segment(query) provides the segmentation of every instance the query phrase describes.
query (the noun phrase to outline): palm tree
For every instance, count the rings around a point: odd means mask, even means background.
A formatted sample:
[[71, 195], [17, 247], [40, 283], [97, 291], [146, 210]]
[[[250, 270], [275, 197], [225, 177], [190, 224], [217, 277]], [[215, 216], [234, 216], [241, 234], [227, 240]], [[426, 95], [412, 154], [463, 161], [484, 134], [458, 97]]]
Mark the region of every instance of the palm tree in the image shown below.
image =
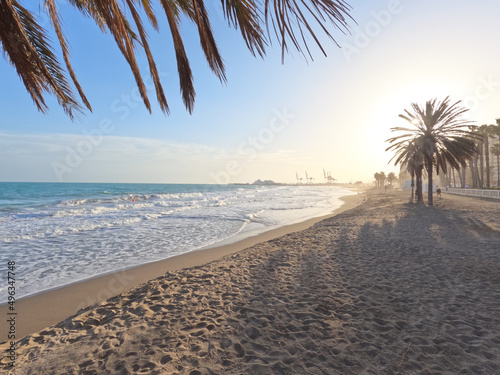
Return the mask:
[[[422, 175], [424, 163], [420, 145], [421, 139], [418, 137], [409, 141], [406, 140], [394, 143], [385, 150], [388, 151], [392, 150], [396, 153], [389, 162], [395, 159], [394, 166], [399, 164], [403, 167], [410, 173], [411, 179], [411, 184], [412, 192], [410, 201], [417, 200], [417, 204], [423, 202], [422, 187]], [[416, 185], [416, 190], [414, 194], [414, 188]]]
[[493, 125], [492, 130], [493, 135], [498, 137], [499, 141], [500, 139], [500, 119], [496, 119], [496, 125]]
[[483, 137], [478, 130], [478, 126], [469, 126], [470, 132], [475, 135], [476, 148], [476, 152], [473, 156], [469, 161], [469, 167], [471, 176], [472, 188], [481, 188], [483, 184], [482, 177], [484, 171], [481, 167], [483, 164]]
[[397, 180], [397, 178], [394, 172], [390, 172], [387, 177], [387, 179], [390, 185], [392, 186], [392, 182], [396, 180]]
[[387, 178], [385, 174], [386, 173], [382, 171], [382, 172], [379, 173], [379, 182], [380, 180], [379, 185], [380, 187], [384, 187], [385, 182]]
[[[497, 126], [493, 125], [481, 125], [477, 130], [482, 139], [480, 146], [483, 146], [480, 153], [481, 157], [481, 177], [482, 187], [490, 188], [490, 164], [489, 155], [490, 151], [489, 142], [489, 137], [493, 135], [497, 132]], [[486, 184], [484, 184], [484, 177], [483, 170], [486, 169]], [[485, 167], [483, 167], [483, 154], [484, 156]]]
[[384, 185], [385, 179], [386, 181], [386, 176], [384, 172], [374, 173], [374, 177], [376, 181], [376, 187], [383, 187]]
[[497, 162], [497, 181], [496, 186], [499, 187], [500, 187], [500, 143], [496, 143], [490, 147], [490, 152], [494, 155], [496, 156]]
[[[471, 123], [461, 117], [468, 110], [459, 105], [460, 101], [451, 104], [447, 96], [443, 101], [439, 102], [435, 99], [427, 101], [425, 107], [421, 107], [416, 103], [412, 103], [413, 113], [405, 109], [405, 114], [398, 115], [409, 122], [414, 128], [393, 127], [391, 131], [404, 132], [403, 134], [386, 140], [393, 145], [387, 149], [403, 150], [405, 145], [414, 148], [415, 157], [422, 157], [428, 176], [428, 204], [433, 206], [433, 172], [435, 164], [437, 174], [442, 170], [446, 172], [448, 164], [457, 169], [461, 167], [465, 161], [475, 153], [476, 147], [473, 137], [466, 127]], [[404, 155], [404, 151], [400, 151], [399, 155]]]
[[[44, 97], [46, 93], [53, 94], [68, 115], [72, 118], [76, 112], [82, 112], [82, 106], [74, 96], [67, 75], [70, 77], [84, 105], [91, 111], [91, 106], [80, 85], [70, 62], [68, 43], [61, 27], [62, 19], [55, 0], [42, 0], [43, 7], [48, 14], [63, 55], [66, 71], [59, 62], [49, 41], [47, 30], [37, 23], [34, 13], [22, 6], [23, 0], [0, 0], [0, 46], [6, 59], [13, 65], [38, 109], [43, 113], [48, 109]], [[294, 48], [305, 56], [305, 51], [311, 56], [306, 40], [308, 33], [326, 56], [326, 54], [313, 30], [315, 23], [333, 40], [332, 36], [326, 27], [329, 23], [343, 32], [347, 31], [350, 7], [344, 0], [305, 0], [293, 1], [221, 0], [221, 5], [229, 26], [240, 30], [243, 39], [252, 54], [263, 57], [270, 42], [270, 30], [274, 30], [275, 35], [281, 47], [283, 61], [285, 51]], [[85, 16], [90, 17], [103, 32], [108, 32], [113, 36], [118, 47], [130, 67], [146, 108], [151, 112], [151, 106], [136, 58], [136, 50], [144, 50], [149, 66], [149, 71], [155, 86], [157, 100], [163, 113], [168, 113], [169, 109], [154, 59], [149, 45], [145, 21], [158, 31], [158, 19], [151, 0], [67, 0], [70, 4]], [[183, 102], [189, 112], [193, 110], [195, 95], [192, 73], [180, 32], [181, 17], [185, 17], [193, 22], [198, 32], [201, 46], [210, 68], [221, 81], [225, 81], [225, 68], [215, 40], [204, 0], [157, 0], [167, 20], [173, 41]]]

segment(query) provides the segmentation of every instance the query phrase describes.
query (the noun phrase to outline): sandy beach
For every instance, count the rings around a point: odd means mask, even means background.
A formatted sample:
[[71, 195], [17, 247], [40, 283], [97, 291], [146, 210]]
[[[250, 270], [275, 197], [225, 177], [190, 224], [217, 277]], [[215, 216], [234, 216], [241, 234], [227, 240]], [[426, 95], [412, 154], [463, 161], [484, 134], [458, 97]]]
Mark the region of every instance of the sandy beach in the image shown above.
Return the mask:
[[[446, 195], [435, 201], [435, 207], [408, 204], [408, 192], [370, 192], [357, 206], [300, 231], [295, 231], [237, 252], [239, 248], [204, 259], [201, 264], [184, 264], [182, 269], [158, 271], [162, 276], [151, 273], [148, 282], [84, 309], [56, 324], [25, 337], [18, 342], [14, 370], [9, 367], [8, 344], [2, 344], [0, 368], [14, 374], [393, 374], [500, 374], [500, 202]], [[352, 204], [359, 203], [360, 196], [353, 196]], [[83, 288], [75, 284], [73, 291]]]

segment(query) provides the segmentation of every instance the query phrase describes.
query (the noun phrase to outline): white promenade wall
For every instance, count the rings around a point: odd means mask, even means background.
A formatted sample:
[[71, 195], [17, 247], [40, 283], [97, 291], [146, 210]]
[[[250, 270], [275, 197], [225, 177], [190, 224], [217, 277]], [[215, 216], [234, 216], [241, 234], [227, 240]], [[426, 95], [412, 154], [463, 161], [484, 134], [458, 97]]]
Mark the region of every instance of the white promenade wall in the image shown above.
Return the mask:
[[473, 189], [454, 188], [449, 188], [447, 192], [445, 189], [442, 189], [443, 193], [447, 193], [461, 195], [489, 198], [500, 199], [500, 190]]

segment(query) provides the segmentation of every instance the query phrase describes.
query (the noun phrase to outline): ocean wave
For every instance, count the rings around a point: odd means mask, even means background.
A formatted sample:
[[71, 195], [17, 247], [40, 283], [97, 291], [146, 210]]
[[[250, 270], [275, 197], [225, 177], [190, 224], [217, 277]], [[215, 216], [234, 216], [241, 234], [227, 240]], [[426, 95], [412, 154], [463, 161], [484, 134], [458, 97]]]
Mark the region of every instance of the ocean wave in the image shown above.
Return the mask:
[[260, 215], [266, 211], [264, 210], [259, 210], [259, 211], [252, 213], [247, 214], [245, 215], [249, 222], [250, 221], [254, 221], [259, 218]]
[[21, 212], [13, 214], [11, 216], [12, 219], [32, 219], [43, 218], [47, 217], [54, 216], [54, 213], [50, 212]]
[[[185, 191], [192, 187], [181, 186], [179, 191], [161, 191], [157, 185], [141, 191], [126, 185], [108, 186], [98, 186], [93, 193], [86, 196], [80, 191], [76, 194], [62, 193], [57, 195], [58, 201], [48, 193], [28, 208], [20, 208], [1, 217], [0, 223], [1, 259], [22, 257], [24, 281], [20, 289], [30, 294], [114, 270], [137, 265], [137, 259], [144, 263], [191, 251], [225, 241], [229, 241], [318, 215], [326, 209], [332, 208], [331, 201], [340, 194], [337, 190], [329, 188], [280, 186], [281, 187], [243, 188], [205, 186], [203, 192]], [[0, 302], [4, 299], [4, 291], [0, 290]]]

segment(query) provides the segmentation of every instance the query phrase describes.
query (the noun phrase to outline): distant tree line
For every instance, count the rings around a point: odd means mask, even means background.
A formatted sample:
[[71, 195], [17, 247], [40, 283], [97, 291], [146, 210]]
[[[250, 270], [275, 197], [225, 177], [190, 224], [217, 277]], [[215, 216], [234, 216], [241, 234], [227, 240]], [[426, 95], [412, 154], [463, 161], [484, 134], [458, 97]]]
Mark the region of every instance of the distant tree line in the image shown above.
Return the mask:
[[375, 181], [376, 187], [384, 187], [385, 185], [385, 181], [387, 181], [391, 187], [396, 180], [398, 180], [398, 177], [396, 177], [395, 173], [391, 172], [386, 176], [385, 172], [379, 172], [374, 174]]
[[472, 127], [471, 132], [477, 134], [476, 147], [476, 153], [468, 161], [465, 167], [460, 170], [451, 169], [445, 176], [445, 180], [448, 185], [465, 187], [466, 184], [473, 188], [484, 188], [499, 187], [500, 175], [500, 119], [496, 119], [496, 125], [482, 125], [478, 127]]

